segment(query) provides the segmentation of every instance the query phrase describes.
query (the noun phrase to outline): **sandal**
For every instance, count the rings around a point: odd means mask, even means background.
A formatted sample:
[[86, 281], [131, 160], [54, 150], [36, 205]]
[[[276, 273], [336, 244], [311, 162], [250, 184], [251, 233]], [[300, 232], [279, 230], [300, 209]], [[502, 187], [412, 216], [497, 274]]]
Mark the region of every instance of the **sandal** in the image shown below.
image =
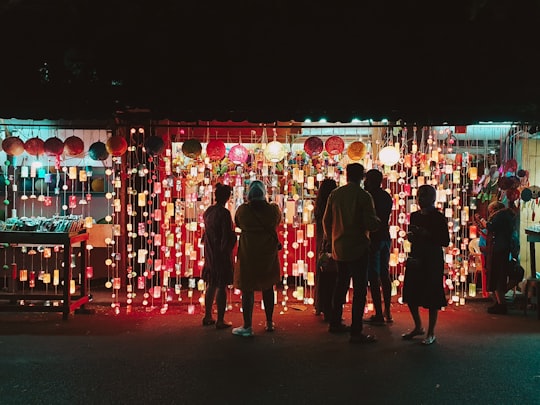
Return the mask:
[[265, 331], [268, 332], [273, 332], [275, 329], [275, 324], [274, 322], [270, 322], [268, 323], [267, 321], [267, 325], [265, 327]]
[[423, 339], [421, 343], [424, 345], [430, 345], [434, 343], [436, 341], [436, 337], [433, 335], [429, 335], [431, 336], [428, 336], [424, 339]]
[[405, 340], [410, 340], [417, 336], [425, 334], [425, 330], [422, 328], [420, 329], [414, 329], [411, 331], [407, 333], [402, 334], [402, 339]]
[[211, 318], [205, 318], [207, 317], [203, 318], [202, 323], [203, 326], [208, 326], [213, 325], [217, 322], [215, 320]]

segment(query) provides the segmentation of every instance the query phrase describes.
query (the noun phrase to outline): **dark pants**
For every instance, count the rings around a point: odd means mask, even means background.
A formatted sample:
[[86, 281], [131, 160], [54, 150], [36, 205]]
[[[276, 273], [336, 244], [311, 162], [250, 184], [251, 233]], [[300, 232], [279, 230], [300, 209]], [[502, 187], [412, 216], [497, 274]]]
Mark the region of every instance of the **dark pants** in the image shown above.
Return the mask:
[[386, 313], [390, 314], [391, 293], [392, 283], [389, 272], [390, 241], [383, 241], [372, 243], [370, 247], [370, 251], [368, 269], [368, 276], [370, 287], [370, 291], [375, 311], [375, 315], [378, 317], [383, 317], [383, 314], [381, 298], [381, 286], [382, 290]]
[[367, 252], [362, 258], [352, 261], [337, 261], [338, 267], [338, 272], [333, 296], [332, 309], [332, 314], [330, 318], [330, 326], [337, 326], [342, 323], [343, 307], [346, 301], [346, 295], [350, 285], [351, 279], [353, 284], [352, 312], [351, 335], [362, 333], [362, 320], [366, 301], [367, 287], [367, 276], [368, 256]]

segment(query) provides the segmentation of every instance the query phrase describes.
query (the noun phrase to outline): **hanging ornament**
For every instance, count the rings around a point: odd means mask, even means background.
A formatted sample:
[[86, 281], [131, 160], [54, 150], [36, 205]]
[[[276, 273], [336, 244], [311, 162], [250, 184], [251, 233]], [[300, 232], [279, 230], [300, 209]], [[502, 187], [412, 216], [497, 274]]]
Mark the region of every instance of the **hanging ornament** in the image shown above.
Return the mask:
[[312, 137], [307, 138], [305, 142], [304, 143], [304, 149], [307, 154], [311, 157], [319, 154], [323, 151], [324, 147], [324, 144], [321, 138], [314, 136], [310, 136]]
[[17, 156], [23, 153], [25, 149], [24, 142], [18, 137], [11, 136], [6, 138], [2, 141], [2, 148], [6, 153], [7, 154], [11, 156]]
[[503, 169], [505, 173], [508, 172], [515, 173], [517, 169], [517, 161], [514, 159], [509, 159], [504, 165], [504, 169]]
[[246, 162], [248, 158], [249, 154], [248, 150], [241, 144], [237, 144], [230, 149], [228, 156], [229, 160], [230, 160], [235, 164], [242, 164]]
[[94, 160], [102, 161], [106, 160], [109, 156], [109, 152], [107, 150], [106, 144], [100, 141], [97, 141], [92, 144], [89, 148], [88, 153], [90, 158]]
[[212, 160], [222, 160], [226, 153], [226, 146], [224, 142], [219, 140], [213, 140], [209, 142], [208, 143], [206, 149], [206, 153], [209, 159]]
[[42, 139], [35, 137], [29, 139], [25, 142], [24, 147], [25, 150], [29, 155], [38, 156], [44, 153], [44, 142]]
[[104, 183], [104, 178], [100, 177], [96, 178], [94, 178], [91, 183], [91, 187], [92, 191], [97, 192], [104, 192], [104, 187], [105, 181]]
[[202, 151], [202, 146], [200, 142], [198, 140], [194, 139], [187, 139], [182, 145], [182, 151], [184, 155], [190, 158], [195, 159], [199, 157]]
[[76, 136], [69, 136], [64, 142], [64, 152], [69, 156], [77, 156], [81, 154], [84, 150], [84, 143], [82, 139]]
[[64, 149], [64, 142], [60, 139], [57, 137], [53, 137], [48, 139], [44, 142], [44, 149], [45, 153], [49, 156], [57, 156], [62, 154]]
[[347, 154], [350, 159], [356, 161], [360, 160], [365, 156], [366, 152], [366, 146], [363, 142], [359, 141], [355, 141], [350, 144], [347, 150]]
[[345, 144], [342, 138], [338, 136], [332, 136], [326, 140], [325, 145], [325, 150], [331, 155], [336, 155], [341, 153], [344, 149]]
[[163, 151], [165, 146], [162, 138], [157, 136], [149, 136], [144, 142], [144, 146], [148, 154], [153, 155], [153, 156], [161, 154]]
[[274, 140], [268, 144], [264, 151], [264, 154], [267, 160], [274, 163], [280, 162], [284, 158], [285, 154], [285, 151], [283, 146], [281, 142]]
[[379, 155], [379, 159], [384, 165], [391, 166], [395, 164], [399, 161], [400, 155], [399, 151], [393, 146], [387, 146], [380, 150]]
[[532, 191], [528, 188], [524, 188], [521, 192], [521, 199], [525, 202], [527, 202], [531, 200], [532, 198]]
[[106, 148], [109, 153], [113, 156], [117, 157], [123, 155], [127, 151], [128, 145], [126, 140], [122, 136], [118, 135], [113, 135], [107, 140], [106, 144]]

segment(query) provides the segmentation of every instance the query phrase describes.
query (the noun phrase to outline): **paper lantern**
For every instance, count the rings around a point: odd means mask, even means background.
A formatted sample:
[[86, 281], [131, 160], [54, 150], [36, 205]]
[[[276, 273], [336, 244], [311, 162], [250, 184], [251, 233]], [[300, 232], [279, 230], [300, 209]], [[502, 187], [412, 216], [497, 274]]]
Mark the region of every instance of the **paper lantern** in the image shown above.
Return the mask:
[[319, 154], [323, 151], [324, 147], [324, 144], [321, 138], [314, 136], [310, 136], [304, 143], [304, 149], [307, 154], [311, 157]]
[[106, 143], [100, 142], [102, 141], [97, 141], [90, 146], [89, 149], [88, 153], [90, 158], [94, 160], [104, 161], [105, 160], [109, 157], [109, 153], [105, 144]]
[[399, 161], [400, 155], [399, 151], [393, 146], [388, 146], [383, 148], [382, 148], [379, 153], [379, 159], [384, 165], [391, 166], [395, 164]]
[[163, 152], [164, 148], [164, 142], [162, 138], [157, 136], [150, 136], [145, 140], [144, 145], [147, 152], [148, 153], [152, 155], [158, 155]]
[[113, 135], [107, 140], [106, 144], [106, 148], [109, 153], [113, 156], [120, 156], [124, 154], [127, 150], [128, 146], [127, 142], [122, 136], [118, 135]]
[[285, 155], [285, 151], [283, 145], [278, 141], [271, 141], [267, 146], [264, 151], [264, 154], [267, 160], [274, 163], [281, 161], [284, 157]]
[[472, 181], [476, 181], [478, 178], [478, 168], [476, 167], [470, 167], [469, 170], [469, 179]]
[[249, 154], [248, 150], [242, 145], [241, 144], [237, 144], [230, 149], [228, 156], [229, 160], [230, 160], [235, 164], [241, 164], [246, 162], [248, 158]]
[[49, 156], [58, 156], [62, 154], [64, 149], [64, 142], [60, 139], [57, 137], [53, 137], [48, 139], [44, 142], [44, 149], [45, 153]]
[[345, 144], [344, 143], [343, 139], [338, 136], [332, 136], [326, 140], [325, 145], [325, 149], [329, 154], [334, 155], [340, 154], [344, 149]]
[[202, 146], [201, 144], [198, 140], [194, 139], [188, 139], [183, 143], [182, 147], [182, 151], [184, 155], [193, 159], [195, 159], [199, 157], [202, 151]]
[[6, 153], [8, 155], [13, 156], [17, 156], [23, 153], [24, 151], [24, 143], [20, 138], [12, 136], [5, 138], [2, 142], [2, 148]]
[[44, 141], [39, 138], [35, 137], [27, 140], [24, 145], [24, 148], [28, 154], [35, 156], [38, 156], [44, 153]]
[[365, 156], [366, 152], [366, 146], [363, 142], [357, 141], [355, 141], [350, 144], [347, 150], [347, 154], [350, 159], [356, 161], [361, 159]]
[[81, 154], [84, 150], [84, 143], [82, 139], [76, 136], [69, 136], [64, 142], [64, 151], [67, 155], [72, 156], [76, 156]]
[[226, 152], [226, 146], [224, 142], [219, 140], [213, 140], [209, 142], [208, 143], [206, 149], [206, 153], [210, 160], [219, 160], [223, 158], [225, 156]]
[[97, 192], [104, 192], [104, 187], [105, 181], [104, 183], [104, 178], [100, 177], [93, 179], [91, 183], [91, 187], [92, 191]]

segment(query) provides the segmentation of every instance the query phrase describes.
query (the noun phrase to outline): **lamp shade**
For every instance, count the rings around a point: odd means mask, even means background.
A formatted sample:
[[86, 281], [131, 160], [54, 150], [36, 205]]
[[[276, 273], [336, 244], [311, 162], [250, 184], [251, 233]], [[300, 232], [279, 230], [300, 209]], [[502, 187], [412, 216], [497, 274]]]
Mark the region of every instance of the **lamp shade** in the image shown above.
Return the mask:
[[321, 138], [314, 136], [310, 136], [312, 137], [307, 138], [305, 142], [304, 143], [304, 151], [311, 157], [319, 154], [323, 151], [324, 147], [324, 144]]
[[274, 163], [281, 161], [284, 157], [285, 155], [285, 151], [283, 146], [281, 142], [277, 141], [273, 141], [269, 143], [268, 144], [264, 151], [264, 154], [267, 160]]
[[45, 153], [49, 156], [57, 156], [62, 154], [64, 149], [64, 142], [60, 139], [57, 137], [51, 137], [53, 138], [48, 138], [44, 143], [44, 149]]
[[107, 140], [106, 144], [106, 148], [109, 153], [113, 156], [120, 156], [124, 154], [127, 150], [128, 146], [127, 141], [121, 136], [117, 135], [113, 135]]
[[84, 143], [82, 139], [76, 136], [69, 136], [64, 142], [64, 151], [67, 155], [72, 156], [76, 156], [81, 154], [84, 150]]
[[193, 159], [195, 159], [199, 157], [202, 151], [202, 146], [201, 144], [198, 140], [194, 139], [188, 139], [183, 143], [182, 147], [182, 151], [184, 155]]
[[334, 155], [340, 154], [344, 149], [345, 144], [344, 143], [343, 139], [338, 136], [332, 136], [326, 140], [325, 145], [325, 149], [329, 154]]
[[25, 149], [24, 146], [24, 142], [18, 137], [11, 136], [6, 138], [2, 141], [2, 148], [6, 153], [8, 155], [13, 156], [17, 156], [23, 153]]
[[379, 159], [384, 165], [391, 166], [395, 164], [399, 161], [400, 155], [399, 151], [393, 146], [389, 146], [382, 148], [379, 152]]
[[44, 142], [41, 138], [34, 137], [27, 140], [24, 145], [24, 148], [28, 154], [35, 156], [36, 156], [40, 155], [44, 153]]
[[209, 159], [212, 160], [218, 160], [223, 159], [226, 153], [226, 146], [224, 142], [219, 140], [211, 140], [207, 145], [206, 149], [206, 153]]
[[165, 144], [162, 138], [157, 136], [150, 136], [144, 141], [144, 145], [147, 152], [148, 153], [152, 155], [158, 155], [162, 153], [164, 149]]
[[109, 156], [109, 152], [107, 150], [105, 143], [101, 142], [102, 141], [98, 141], [90, 145], [88, 152], [90, 158], [94, 160], [102, 161], [106, 160]]
[[360, 160], [365, 157], [366, 151], [366, 146], [363, 142], [357, 141], [355, 141], [350, 144], [347, 150], [347, 154], [350, 159], [355, 161]]
[[248, 150], [242, 145], [241, 144], [237, 144], [232, 147], [229, 152], [228, 157], [234, 164], [241, 164], [246, 162], [248, 158], [249, 154]]

